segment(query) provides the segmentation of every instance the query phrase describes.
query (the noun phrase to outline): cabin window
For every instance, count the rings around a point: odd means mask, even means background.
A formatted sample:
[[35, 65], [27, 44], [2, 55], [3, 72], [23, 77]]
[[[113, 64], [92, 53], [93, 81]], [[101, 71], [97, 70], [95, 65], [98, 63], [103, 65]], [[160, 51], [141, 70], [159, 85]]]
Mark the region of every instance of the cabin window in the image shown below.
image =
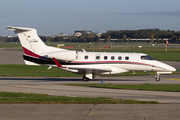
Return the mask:
[[88, 58], [87, 54], [84, 58], [87, 60]]
[[144, 60], [154, 60], [152, 57], [148, 56], [141, 56], [141, 59]]
[[118, 60], [122, 60], [122, 57], [120, 56], [119, 55]]
[[128, 55], [126, 58], [125, 56], [125, 60], [129, 60], [129, 59]]
[[106, 56], [104, 56], [104, 60], [107, 60], [109, 58]]
[[114, 60], [116, 58], [113, 56], [111, 56], [111, 60]]
[[100, 56], [96, 56], [96, 60], [99, 60], [100, 58]]

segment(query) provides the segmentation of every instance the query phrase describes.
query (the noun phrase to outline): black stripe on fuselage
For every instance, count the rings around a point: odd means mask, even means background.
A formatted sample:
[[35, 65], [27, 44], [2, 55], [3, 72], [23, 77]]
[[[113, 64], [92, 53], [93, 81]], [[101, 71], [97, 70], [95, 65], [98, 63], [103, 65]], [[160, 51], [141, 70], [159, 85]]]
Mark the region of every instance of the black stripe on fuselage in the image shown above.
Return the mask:
[[[45, 65], [49, 64], [47, 65], [56, 65], [53, 59], [47, 58], [46, 59], [42, 57], [40, 58], [32, 57], [24, 54], [23, 56], [24, 60], [25, 60], [38, 64]], [[71, 63], [63, 61], [57, 61], [62, 65], [76, 65], [76, 63]]]
[[48, 60], [45, 59], [37, 58], [25, 55], [23, 55], [24, 60], [26, 60], [34, 63], [41, 64], [50, 64], [55, 65], [55, 62], [54, 61], [49, 59], [50, 60], [46, 59]]

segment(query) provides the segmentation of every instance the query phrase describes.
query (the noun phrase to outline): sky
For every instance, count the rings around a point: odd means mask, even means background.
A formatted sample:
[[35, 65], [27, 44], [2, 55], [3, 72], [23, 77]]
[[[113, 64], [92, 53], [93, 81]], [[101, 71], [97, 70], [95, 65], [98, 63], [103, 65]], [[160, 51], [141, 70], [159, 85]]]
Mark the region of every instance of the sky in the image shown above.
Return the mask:
[[0, 36], [15, 35], [12, 31], [8, 31], [5, 27], [7, 26], [18, 27], [26, 27], [33, 28], [37, 29], [39, 35], [49, 36], [54, 35], [61, 33], [72, 35], [75, 30], [90, 30], [94, 32], [105, 32], [111, 30], [129, 30], [148, 29], [152, 29], [157, 28], [163, 30], [171, 30], [180, 31], [180, 6], [180, 0], [0, 0]]

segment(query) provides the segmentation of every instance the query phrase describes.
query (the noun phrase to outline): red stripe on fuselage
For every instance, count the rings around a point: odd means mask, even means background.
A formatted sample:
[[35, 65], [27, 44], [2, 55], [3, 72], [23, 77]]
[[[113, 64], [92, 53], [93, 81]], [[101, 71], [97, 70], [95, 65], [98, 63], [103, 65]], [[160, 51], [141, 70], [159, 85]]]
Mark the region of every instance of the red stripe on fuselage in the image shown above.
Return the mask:
[[104, 63], [108, 64], [109, 63], [121, 63], [134, 64], [139, 64], [151, 66], [153, 65], [142, 63], [136, 62], [122, 61], [99, 61], [85, 62], [77, 62], [79, 61], [75, 62], [77, 61], [73, 61], [70, 63], [92, 63], [90, 64], [97, 63], [95, 64], [100, 63], [100, 64]]
[[87, 63], [91, 64], [95, 63], [93, 64], [98, 64], [98, 63], [100, 64], [104, 63], [108, 64], [108, 63], [112, 64], [110, 63], [116, 63], [129, 64], [133, 64], [144, 65], [148, 66], [157, 67], [163, 69], [164, 69], [164, 68], [150, 64], [143, 63], [137, 62], [123, 61], [99, 61], [85, 62], [81, 61], [81, 62], [72, 61], [71, 63], [77, 63], [81, 64], [82, 62], [82, 64], [86, 63], [89, 64]]

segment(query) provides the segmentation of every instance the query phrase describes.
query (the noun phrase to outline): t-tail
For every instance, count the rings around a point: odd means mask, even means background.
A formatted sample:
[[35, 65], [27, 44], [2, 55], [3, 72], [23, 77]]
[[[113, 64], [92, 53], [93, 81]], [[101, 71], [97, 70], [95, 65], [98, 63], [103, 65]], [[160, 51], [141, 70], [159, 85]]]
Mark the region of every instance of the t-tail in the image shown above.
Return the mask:
[[[36, 61], [40, 59], [38, 58], [47, 58], [48, 54], [52, 53], [50, 52], [62, 51], [66, 51], [66, 50], [58, 48], [50, 47], [51, 46], [46, 46], [44, 43], [37, 34], [37, 33], [36, 29], [31, 28], [17, 27], [13, 27], [10, 26], [6, 27], [6, 28], [15, 32], [18, 36], [22, 46], [25, 54], [24, 55], [24, 60], [27, 65], [38, 65], [42, 63], [38, 61]], [[29, 56], [29, 60], [27, 59]], [[52, 57], [54, 57], [53, 55]], [[36, 60], [35, 59], [36, 57]], [[53, 62], [53, 59], [52, 60]], [[42, 62], [43, 63], [43, 60]]]

